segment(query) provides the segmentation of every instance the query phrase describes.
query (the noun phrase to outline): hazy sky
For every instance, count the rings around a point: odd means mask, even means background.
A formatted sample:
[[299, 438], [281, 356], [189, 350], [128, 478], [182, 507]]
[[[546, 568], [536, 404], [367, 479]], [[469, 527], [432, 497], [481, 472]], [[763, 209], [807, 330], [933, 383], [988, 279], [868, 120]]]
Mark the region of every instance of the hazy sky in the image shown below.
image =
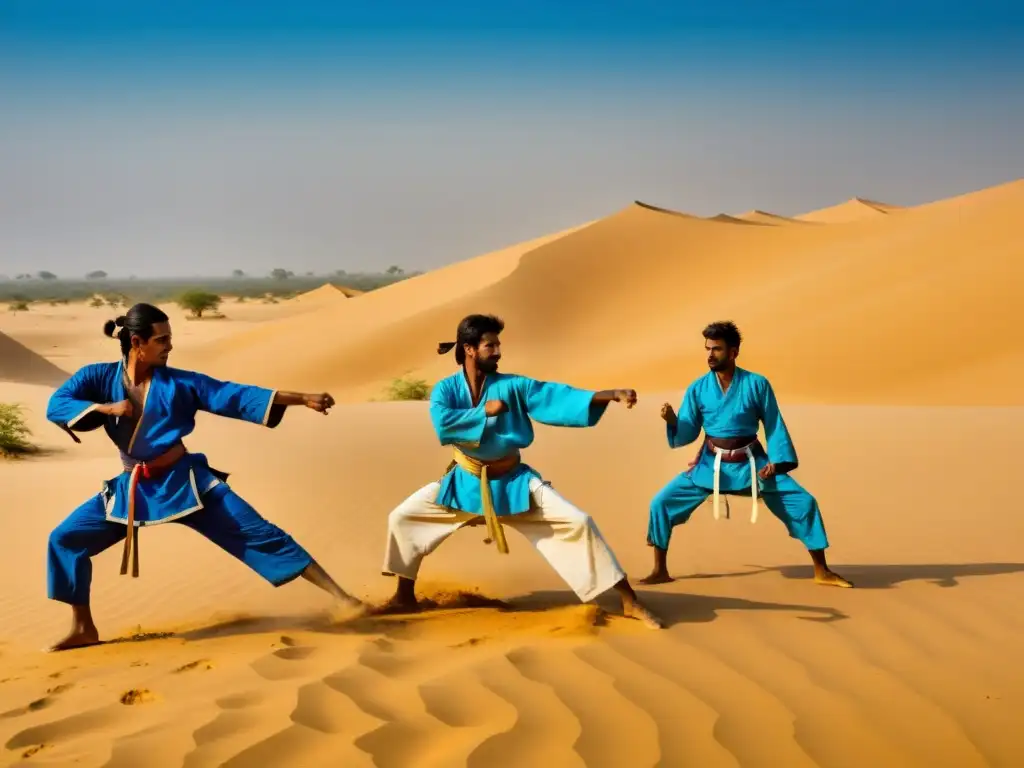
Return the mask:
[[859, 195], [902, 205], [923, 202], [1024, 177], [1024, 3], [917, 1], [806, 2], [526, 1], [503, 3], [242, 1], [188, 0], [173, 3], [6, 0], [0, 6], [0, 274], [46, 269], [71, 277], [96, 268], [123, 275], [226, 274], [236, 267], [258, 275], [280, 265], [298, 272], [439, 266], [612, 213], [636, 199], [701, 215], [761, 208], [789, 216]]

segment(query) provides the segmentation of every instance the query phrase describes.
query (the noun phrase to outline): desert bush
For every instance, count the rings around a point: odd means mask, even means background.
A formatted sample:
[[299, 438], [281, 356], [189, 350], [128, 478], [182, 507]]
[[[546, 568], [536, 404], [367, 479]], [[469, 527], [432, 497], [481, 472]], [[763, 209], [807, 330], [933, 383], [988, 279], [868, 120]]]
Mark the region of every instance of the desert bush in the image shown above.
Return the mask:
[[387, 391], [387, 399], [408, 401], [415, 400], [425, 400], [429, 399], [431, 388], [429, 384], [424, 380], [420, 379], [408, 379], [403, 377], [398, 379], [393, 380]]
[[220, 305], [221, 301], [221, 297], [216, 294], [200, 289], [194, 289], [182, 293], [177, 300], [178, 305], [182, 308], [187, 310], [196, 318], [201, 318], [204, 311], [211, 310], [216, 310]]
[[7, 457], [15, 457], [31, 452], [32, 447], [27, 438], [32, 434], [25, 422], [19, 405], [0, 403], [0, 456]]
[[28, 303], [23, 301], [14, 301], [9, 306], [9, 310], [12, 312], [21, 312], [28, 311], [29, 309]]

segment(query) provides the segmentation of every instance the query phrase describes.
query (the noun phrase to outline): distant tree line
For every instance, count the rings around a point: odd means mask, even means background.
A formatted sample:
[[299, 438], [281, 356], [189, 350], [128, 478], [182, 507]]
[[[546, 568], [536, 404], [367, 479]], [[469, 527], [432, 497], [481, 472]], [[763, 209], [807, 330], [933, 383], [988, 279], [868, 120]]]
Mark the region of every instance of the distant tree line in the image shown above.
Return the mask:
[[0, 301], [25, 303], [38, 302], [56, 303], [85, 300], [100, 294], [100, 305], [114, 301], [116, 306], [128, 301], [127, 307], [138, 301], [174, 301], [187, 291], [205, 291], [212, 294], [257, 298], [267, 296], [285, 298], [316, 288], [328, 282], [365, 292], [418, 275], [419, 272], [405, 272], [401, 267], [393, 266], [383, 273], [349, 273], [341, 269], [329, 275], [306, 274], [301, 276], [290, 270], [275, 267], [267, 276], [250, 276], [240, 269], [233, 270], [230, 277], [210, 278], [110, 278], [107, 272], [100, 270], [89, 271], [83, 278], [63, 278], [48, 270], [41, 270], [34, 275], [19, 274], [12, 280], [0, 274]]

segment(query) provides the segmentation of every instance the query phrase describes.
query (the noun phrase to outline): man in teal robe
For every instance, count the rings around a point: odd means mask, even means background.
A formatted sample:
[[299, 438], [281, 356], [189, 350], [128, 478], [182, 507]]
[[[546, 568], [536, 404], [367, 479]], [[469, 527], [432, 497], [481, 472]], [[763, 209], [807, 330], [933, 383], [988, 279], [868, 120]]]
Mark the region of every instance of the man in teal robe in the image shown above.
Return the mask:
[[[797, 455], [768, 378], [736, 366], [742, 335], [732, 322], [715, 322], [703, 330], [710, 372], [689, 384], [677, 414], [667, 402], [660, 412], [666, 423], [668, 444], [673, 450], [693, 443], [704, 429], [705, 438], [698, 455], [687, 470], [668, 483], [652, 500], [649, 511], [648, 542], [655, 550], [653, 573], [639, 582], [647, 585], [672, 581], [667, 568], [667, 552], [674, 527], [686, 523], [696, 508], [713, 494], [715, 517], [719, 516], [720, 493], [752, 497], [752, 519], [756, 521], [758, 494], [768, 508], [785, 526], [790, 536], [801, 541], [810, 553], [817, 583], [848, 588], [854, 585], [829, 569], [824, 550], [829, 546], [818, 502], [788, 474], [799, 466]], [[767, 447], [761, 445], [757, 437], [759, 420], [764, 426]]]
[[442, 480], [429, 483], [400, 504], [390, 514], [383, 572], [398, 577], [397, 591], [385, 611], [415, 610], [417, 606], [414, 586], [422, 560], [459, 528], [482, 521], [500, 553], [508, 553], [503, 527], [514, 527], [542, 554], [582, 601], [590, 600], [611, 589], [620, 594], [624, 615], [657, 629], [661, 622], [640, 602], [593, 519], [559, 494], [536, 469], [521, 461], [520, 452], [534, 442], [533, 421], [554, 426], [582, 428], [597, 425], [611, 401], [622, 402], [630, 409], [636, 402], [635, 390], [592, 391], [518, 375], [499, 373], [501, 320], [489, 315], [469, 315], [458, 326], [457, 342], [439, 345], [441, 355], [454, 348], [461, 370], [434, 385], [429, 412], [440, 443], [453, 447], [453, 460]]

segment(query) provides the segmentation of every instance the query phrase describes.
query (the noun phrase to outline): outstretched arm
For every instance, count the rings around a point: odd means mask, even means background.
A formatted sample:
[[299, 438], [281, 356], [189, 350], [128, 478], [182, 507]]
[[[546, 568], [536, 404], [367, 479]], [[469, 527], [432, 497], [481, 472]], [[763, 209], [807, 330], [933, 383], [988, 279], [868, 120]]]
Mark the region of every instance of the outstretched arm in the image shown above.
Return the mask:
[[335, 404], [333, 398], [328, 393], [312, 394], [279, 391], [261, 387], [219, 380], [204, 374], [190, 372], [185, 375], [197, 408], [223, 417], [237, 419], [273, 428], [280, 423], [288, 406], [303, 405], [324, 414]]
[[572, 427], [594, 427], [603, 416], [610, 402], [625, 402], [630, 409], [636, 402], [635, 390], [625, 389], [595, 391], [577, 388], [563, 383], [540, 381], [523, 377], [520, 389], [528, 415], [537, 422], [551, 426]]

